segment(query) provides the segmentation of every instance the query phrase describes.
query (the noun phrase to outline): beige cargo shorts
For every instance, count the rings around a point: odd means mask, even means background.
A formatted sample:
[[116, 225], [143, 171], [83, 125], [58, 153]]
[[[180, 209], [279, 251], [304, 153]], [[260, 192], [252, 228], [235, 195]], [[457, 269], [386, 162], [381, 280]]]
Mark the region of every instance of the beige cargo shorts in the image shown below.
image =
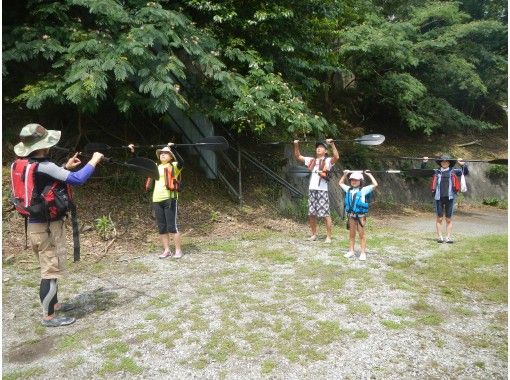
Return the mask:
[[41, 279], [54, 279], [61, 278], [65, 273], [66, 251], [66, 242], [64, 230], [64, 220], [49, 222], [50, 233], [47, 232], [48, 223], [29, 223], [27, 232], [31, 246], [39, 261], [41, 270]]

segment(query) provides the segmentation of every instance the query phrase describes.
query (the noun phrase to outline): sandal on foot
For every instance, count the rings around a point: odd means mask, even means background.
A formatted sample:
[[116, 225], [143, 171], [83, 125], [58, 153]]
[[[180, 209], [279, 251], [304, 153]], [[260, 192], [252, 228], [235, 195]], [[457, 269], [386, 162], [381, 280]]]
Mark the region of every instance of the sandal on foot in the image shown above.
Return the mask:
[[172, 255], [171, 251], [164, 251], [160, 256], [159, 254], [159, 258], [162, 259], [172, 256]]
[[176, 252], [174, 256], [172, 257], [178, 259], [182, 257], [183, 255], [183, 253], [181, 252]]

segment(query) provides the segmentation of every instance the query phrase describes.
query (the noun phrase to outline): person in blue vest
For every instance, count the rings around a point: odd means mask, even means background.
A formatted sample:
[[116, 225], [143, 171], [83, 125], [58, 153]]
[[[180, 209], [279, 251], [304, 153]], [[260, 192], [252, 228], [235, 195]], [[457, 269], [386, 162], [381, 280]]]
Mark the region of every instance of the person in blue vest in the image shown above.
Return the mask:
[[[317, 217], [324, 218], [326, 222], [326, 228], [327, 236], [325, 242], [330, 244], [332, 235], [332, 220], [330, 214], [330, 208], [328, 187], [329, 183], [329, 173], [334, 165], [339, 159], [339, 153], [332, 139], [327, 139], [316, 143], [316, 152], [315, 157], [306, 157], [301, 155], [299, 148], [299, 140], [294, 140], [294, 156], [296, 160], [304, 164], [311, 173], [309, 185], [308, 209], [309, 224], [311, 231], [311, 235], [308, 240], [313, 241], [317, 240]], [[332, 147], [333, 157], [327, 157], [328, 144]]]
[[[460, 189], [460, 175], [469, 175], [469, 170], [464, 161], [460, 158], [456, 160], [447, 155], [443, 155], [435, 161], [440, 168], [434, 170], [431, 187], [431, 191], [434, 199], [436, 218], [437, 243], [454, 243], [451, 237], [453, 225], [452, 219], [455, 201], [457, 194]], [[446, 226], [446, 239], [443, 238], [442, 228], [443, 220], [445, 218]], [[423, 157], [421, 168], [425, 168], [429, 159], [428, 157]], [[456, 169], [453, 167], [458, 163], [462, 167]]]
[[[348, 218], [349, 240], [349, 250], [343, 257], [350, 258], [355, 255], [354, 251], [355, 243], [356, 231], [358, 231], [360, 242], [360, 254], [359, 259], [362, 261], [366, 260], [366, 236], [365, 232], [366, 218], [369, 208], [369, 204], [367, 198], [379, 184], [368, 169], [364, 173], [371, 179], [371, 185], [364, 186], [364, 179], [362, 171], [356, 171], [344, 170], [343, 175], [339, 181], [339, 185], [345, 193], [345, 202], [344, 200], [346, 214]], [[348, 174], [350, 184], [346, 185], [344, 182]]]

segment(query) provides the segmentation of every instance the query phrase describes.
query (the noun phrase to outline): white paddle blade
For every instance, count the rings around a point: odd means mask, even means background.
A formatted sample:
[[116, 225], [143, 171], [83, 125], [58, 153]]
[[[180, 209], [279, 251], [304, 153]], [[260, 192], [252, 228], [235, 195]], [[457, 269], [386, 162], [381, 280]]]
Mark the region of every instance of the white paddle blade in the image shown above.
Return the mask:
[[382, 144], [385, 140], [385, 136], [380, 134], [371, 134], [369, 135], [362, 136], [353, 140], [356, 141], [354, 142], [364, 145], [378, 145]]

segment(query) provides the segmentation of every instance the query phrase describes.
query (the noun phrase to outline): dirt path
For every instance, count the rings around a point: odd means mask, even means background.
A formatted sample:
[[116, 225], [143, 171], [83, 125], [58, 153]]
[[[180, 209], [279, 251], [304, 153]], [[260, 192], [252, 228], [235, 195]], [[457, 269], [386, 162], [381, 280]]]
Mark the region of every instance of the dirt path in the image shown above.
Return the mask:
[[[507, 210], [503, 210], [495, 209], [486, 209], [464, 210], [456, 212], [453, 217], [453, 235], [472, 236], [479, 236], [493, 234], [504, 234], [508, 232], [508, 214]], [[389, 219], [380, 215], [376, 217], [374, 224], [399, 227], [407, 231], [428, 231], [433, 234], [435, 233], [435, 216], [431, 213], [415, 213], [412, 215], [399, 215], [393, 216]]]

